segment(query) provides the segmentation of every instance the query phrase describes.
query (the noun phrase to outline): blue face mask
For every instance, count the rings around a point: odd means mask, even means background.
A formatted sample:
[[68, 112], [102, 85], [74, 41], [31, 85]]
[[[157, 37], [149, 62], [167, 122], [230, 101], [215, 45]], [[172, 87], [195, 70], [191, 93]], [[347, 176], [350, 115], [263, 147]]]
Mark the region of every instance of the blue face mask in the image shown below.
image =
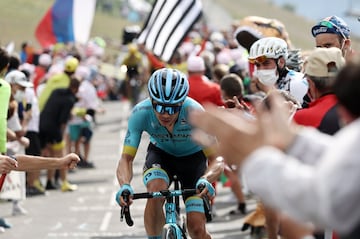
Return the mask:
[[182, 105], [167, 105], [155, 102], [152, 102], [153, 109], [158, 113], [162, 114], [169, 113], [167, 114], [171, 115], [175, 114], [181, 110]]

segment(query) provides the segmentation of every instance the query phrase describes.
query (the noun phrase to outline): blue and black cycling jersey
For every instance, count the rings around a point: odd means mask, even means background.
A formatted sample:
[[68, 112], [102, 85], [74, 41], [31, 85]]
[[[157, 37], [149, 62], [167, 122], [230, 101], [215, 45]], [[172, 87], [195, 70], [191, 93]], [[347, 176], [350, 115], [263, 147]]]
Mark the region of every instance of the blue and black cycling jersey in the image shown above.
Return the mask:
[[[136, 105], [133, 109], [128, 121], [128, 128], [124, 143], [123, 153], [135, 156], [138, 147], [140, 143], [141, 137], [143, 132], [147, 132], [150, 137], [150, 142], [157, 147], [170, 154], [179, 157], [189, 155], [197, 152], [203, 150], [203, 147], [194, 142], [191, 135], [193, 128], [189, 123], [188, 119], [189, 113], [191, 109], [198, 109], [203, 110], [203, 107], [198, 102], [188, 97], [184, 101], [177, 120], [174, 126], [172, 134], [163, 126], [159, 122], [154, 112], [150, 98], [144, 100]], [[209, 153], [204, 151], [205, 155]]]

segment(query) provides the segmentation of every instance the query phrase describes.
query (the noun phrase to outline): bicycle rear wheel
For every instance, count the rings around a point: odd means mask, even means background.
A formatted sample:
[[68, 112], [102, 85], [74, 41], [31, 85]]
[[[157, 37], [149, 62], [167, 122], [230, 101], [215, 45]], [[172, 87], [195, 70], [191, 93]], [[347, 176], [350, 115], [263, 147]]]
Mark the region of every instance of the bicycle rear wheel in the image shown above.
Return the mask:
[[161, 238], [164, 239], [179, 239], [183, 238], [182, 235], [181, 230], [175, 225], [168, 224], [164, 225]]

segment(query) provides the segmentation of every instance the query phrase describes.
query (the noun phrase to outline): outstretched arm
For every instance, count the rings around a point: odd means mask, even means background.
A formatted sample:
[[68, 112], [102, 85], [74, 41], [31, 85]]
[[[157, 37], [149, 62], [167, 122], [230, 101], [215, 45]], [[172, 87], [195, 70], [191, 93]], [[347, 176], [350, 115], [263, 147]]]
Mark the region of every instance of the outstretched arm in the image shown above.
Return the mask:
[[58, 169], [62, 168], [71, 169], [75, 168], [77, 164], [80, 160], [79, 156], [73, 153], [71, 153], [61, 158], [55, 157], [45, 157], [25, 155], [15, 155], [16, 161], [17, 159], [17, 164], [13, 165], [13, 166], [12, 170], [21, 171], [28, 171], [44, 169]]

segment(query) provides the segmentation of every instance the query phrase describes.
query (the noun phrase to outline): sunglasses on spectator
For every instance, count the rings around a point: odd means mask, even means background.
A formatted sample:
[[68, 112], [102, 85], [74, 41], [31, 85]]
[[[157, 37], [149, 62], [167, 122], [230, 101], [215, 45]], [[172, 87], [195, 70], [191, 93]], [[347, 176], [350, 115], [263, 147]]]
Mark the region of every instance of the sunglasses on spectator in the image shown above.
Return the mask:
[[264, 63], [267, 59], [267, 57], [265, 56], [259, 56], [259, 57], [252, 59], [248, 59], [248, 61], [252, 64], [260, 64]]
[[329, 21], [323, 20], [325, 21], [321, 21], [319, 24], [319, 25], [324, 26], [331, 29], [335, 29], [336, 31], [336, 32], [340, 33], [340, 35], [344, 38], [342, 39], [347, 39], [341, 29], [336, 25], [330, 21]]
[[167, 114], [171, 115], [175, 114], [181, 110], [182, 105], [168, 105], [155, 102], [152, 102], [153, 109], [158, 113], [161, 114], [169, 113]]

